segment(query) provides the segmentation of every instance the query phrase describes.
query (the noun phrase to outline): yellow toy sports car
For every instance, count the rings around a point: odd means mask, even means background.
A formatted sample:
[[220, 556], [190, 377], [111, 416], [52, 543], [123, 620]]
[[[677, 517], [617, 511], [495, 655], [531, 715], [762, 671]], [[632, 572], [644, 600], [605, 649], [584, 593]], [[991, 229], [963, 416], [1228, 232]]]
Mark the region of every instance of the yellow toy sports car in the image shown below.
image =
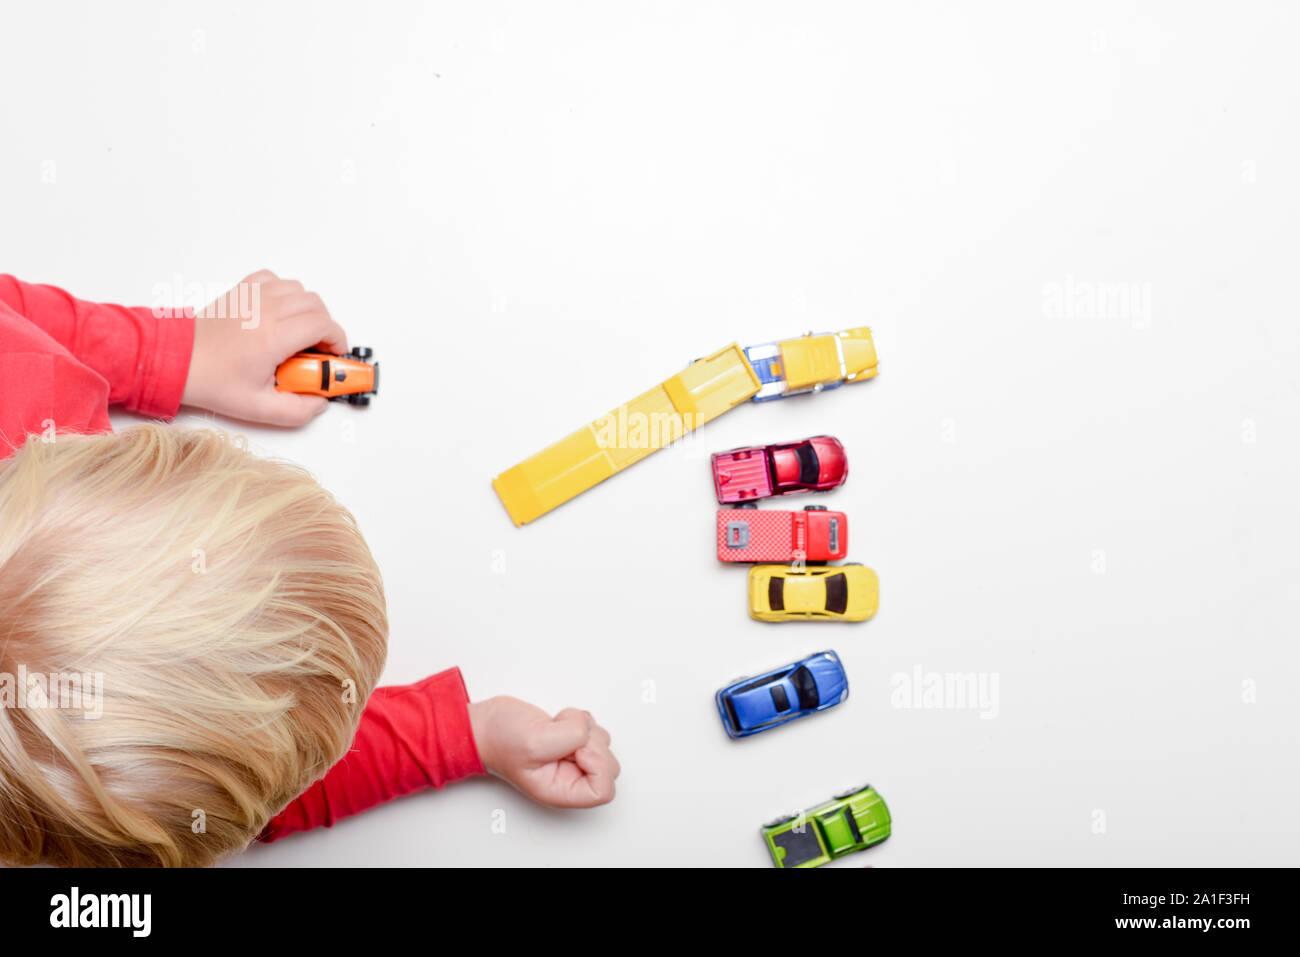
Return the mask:
[[751, 617], [762, 621], [821, 620], [864, 621], [876, 614], [879, 597], [879, 581], [875, 571], [861, 564], [854, 563], [837, 566], [758, 565], [752, 568], [749, 575], [749, 603]]

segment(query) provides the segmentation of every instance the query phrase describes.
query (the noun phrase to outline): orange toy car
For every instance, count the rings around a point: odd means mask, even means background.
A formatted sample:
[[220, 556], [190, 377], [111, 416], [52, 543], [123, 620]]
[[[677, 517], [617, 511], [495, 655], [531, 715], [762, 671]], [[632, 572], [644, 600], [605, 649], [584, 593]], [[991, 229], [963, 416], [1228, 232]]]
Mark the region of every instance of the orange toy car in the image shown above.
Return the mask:
[[368, 362], [374, 352], [370, 348], [354, 347], [348, 355], [338, 355], [317, 351], [306, 351], [295, 354], [276, 369], [276, 390], [323, 396], [332, 400], [343, 399], [354, 405], [367, 406], [378, 390], [379, 364]]

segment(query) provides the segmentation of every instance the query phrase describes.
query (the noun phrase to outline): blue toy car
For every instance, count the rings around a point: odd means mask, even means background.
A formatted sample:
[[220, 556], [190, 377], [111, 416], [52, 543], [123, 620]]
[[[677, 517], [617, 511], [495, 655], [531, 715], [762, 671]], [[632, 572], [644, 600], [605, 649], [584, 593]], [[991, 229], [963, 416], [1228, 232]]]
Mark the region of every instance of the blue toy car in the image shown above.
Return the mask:
[[769, 730], [801, 717], [831, 708], [845, 700], [848, 695], [847, 677], [836, 652], [825, 651], [759, 676], [739, 679], [716, 693], [715, 700], [725, 730], [731, 738], [743, 737]]

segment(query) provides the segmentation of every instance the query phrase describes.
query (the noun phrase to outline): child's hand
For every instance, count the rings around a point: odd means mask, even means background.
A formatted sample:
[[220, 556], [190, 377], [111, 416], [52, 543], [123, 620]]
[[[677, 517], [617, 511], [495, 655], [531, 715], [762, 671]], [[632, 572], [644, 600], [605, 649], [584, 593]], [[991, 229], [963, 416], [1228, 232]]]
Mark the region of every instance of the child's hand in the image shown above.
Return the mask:
[[481, 760], [488, 772], [501, 777], [538, 803], [558, 807], [590, 807], [606, 803], [614, 798], [614, 781], [621, 769], [609, 748], [610, 734], [594, 722], [588, 711], [565, 709], [552, 718], [535, 706], [510, 697], [497, 697], [469, 704], [471, 725]]
[[276, 366], [295, 353], [312, 347], [339, 354], [347, 351], [346, 333], [331, 317], [317, 294], [305, 291], [300, 281], [281, 279], [267, 269], [248, 276], [235, 288], [197, 314], [192, 359], [182, 399], [183, 404], [195, 406], [238, 419], [287, 426], [301, 426], [325, 409], [329, 401], [322, 397], [275, 391], [274, 382]]

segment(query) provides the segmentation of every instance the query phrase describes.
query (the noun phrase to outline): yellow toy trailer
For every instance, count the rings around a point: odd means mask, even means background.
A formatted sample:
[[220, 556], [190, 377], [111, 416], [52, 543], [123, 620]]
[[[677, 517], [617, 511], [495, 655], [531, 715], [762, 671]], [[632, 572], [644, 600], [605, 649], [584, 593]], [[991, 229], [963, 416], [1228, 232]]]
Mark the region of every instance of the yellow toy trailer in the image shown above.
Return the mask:
[[755, 395], [761, 386], [739, 347], [735, 344], [691, 364], [687, 369], [499, 475], [492, 483], [516, 526], [531, 521]]
[[761, 401], [833, 388], [846, 382], [870, 378], [876, 374], [876, 356], [869, 328], [863, 327], [838, 333], [811, 335], [743, 350], [734, 344], [695, 362], [685, 370], [495, 477], [493, 485], [515, 525], [528, 523], [748, 399]]

